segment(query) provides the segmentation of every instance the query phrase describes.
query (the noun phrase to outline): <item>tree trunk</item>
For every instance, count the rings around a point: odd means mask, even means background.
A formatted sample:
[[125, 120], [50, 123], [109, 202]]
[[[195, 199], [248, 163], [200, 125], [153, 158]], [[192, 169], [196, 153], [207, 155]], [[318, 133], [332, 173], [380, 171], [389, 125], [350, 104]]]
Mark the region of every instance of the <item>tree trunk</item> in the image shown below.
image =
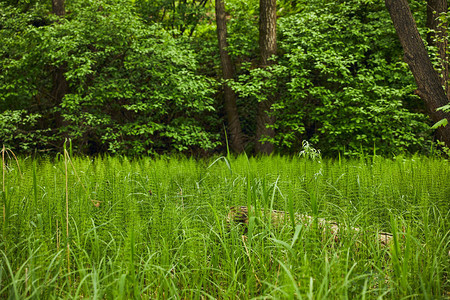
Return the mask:
[[[436, 109], [448, 104], [447, 96], [441, 84], [441, 80], [438, 74], [433, 68], [431, 62], [419, 33], [408, 4], [407, 0], [384, 0], [388, 10], [402, 46], [405, 53], [404, 57], [415, 79], [417, 86], [416, 94], [424, 101], [430, 116], [435, 123], [445, 118], [450, 119], [450, 113], [445, 113]], [[438, 138], [450, 147], [450, 125], [438, 128]]]
[[52, 13], [58, 16], [64, 16], [66, 12], [65, 11], [65, 0], [52, 0]]
[[[59, 108], [63, 98], [68, 91], [68, 84], [64, 74], [66, 70], [64, 66], [58, 66], [53, 68], [53, 87], [51, 93], [52, 100], [52, 105]], [[65, 10], [65, 0], [52, 0], [52, 13], [56, 15], [61, 17], [65, 15], [66, 11]], [[63, 124], [63, 119], [60, 112], [56, 110], [53, 117], [54, 117], [55, 127], [60, 128]]]
[[[224, 90], [224, 107], [228, 124], [228, 132], [230, 139], [230, 146], [232, 150], [237, 153], [242, 153], [244, 149], [243, 144], [243, 135], [236, 102], [236, 95], [229, 85], [225, 82], [223, 86]], [[225, 80], [234, 79], [235, 73], [234, 67], [231, 59], [227, 51], [228, 44], [227, 41], [227, 36], [226, 17], [224, 0], [215, 0], [216, 21], [217, 27], [217, 32], [223, 78]]]
[[[276, 0], [260, 0], [259, 34], [260, 60], [260, 67], [265, 68], [273, 64], [272, 56], [276, 55], [277, 49], [276, 26]], [[275, 119], [271, 114], [271, 107], [275, 100], [275, 96], [269, 91], [267, 91], [266, 99], [258, 103], [258, 108], [256, 122], [256, 153], [271, 154], [274, 149], [273, 143], [260, 141], [263, 138], [273, 138], [275, 135], [275, 131], [271, 126], [275, 123]]]
[[441, 64], [441, 84], [444, 88], [448, 99], [450, 98], [448, 79], [449, 81], [449, 69], [447, 53], [448, 48], [447, 31], [446, 29], [448, 24], [447, 23], [443, 23], [437, 18], [443, 13], [447, 13], [448, 9], [447, 0], [427, 0], [427, 27], [431, 30], [427, 36], [427, 40], [428, 44], [436, 46], [438, 48], [438, 52]]

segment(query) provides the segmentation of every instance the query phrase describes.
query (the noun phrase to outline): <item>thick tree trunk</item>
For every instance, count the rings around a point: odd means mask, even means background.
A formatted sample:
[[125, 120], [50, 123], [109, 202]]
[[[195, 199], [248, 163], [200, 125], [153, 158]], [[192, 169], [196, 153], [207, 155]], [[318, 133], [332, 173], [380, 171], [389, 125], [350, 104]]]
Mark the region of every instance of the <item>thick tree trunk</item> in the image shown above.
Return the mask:
[[[275, 63], [270, 59], [276, 54], [277, 50], [276, 25], [276, 0], [260, 0], [259, 36], [260, 58], [260, 67], [265, 68]], [[257, 119], [256, 120], [256, 152], [259, 153], [268, 154], [272, 153], [274, 149], [274, 145], [269, 142], [262, 142], [261, 138], [272, 138], [276, 135], [274, 130], [271, 126], [275, 123], [275, 119], [271, 114], [271, 107], [275, 100], [275, 96], [268, 90], [266, 99], [258, 103]]]
[[[243, 135], [236, 102], [236, 94], [226, 82], [223, 87], [224, 89], [224, 107], [228, 124], [227, 128], [230, 139], [230, 146], [232, 150], [237, 153], [241, 153], [244, 149], [243, 142]], [[223, 77], [224, 80], [233, 79], [235, 71], [232, 61], [227, 51], [228, 44], [227, 41], [227, 36], [226, 17], [224, 0], [216, 0], [215, 3], [216, 18], [218, 42], [219, 46]]]
[[447, 23], [443, 23], [438, 19], [441, 14], [448, 12], [448, 7], [447, 0], [427, 0], [427, 27], [431, 30], [427, 37], [427, 42], [432, 45], [434, 45], [438, 48], [438, 52], [441, 64], [441, 84], [444, 88], [448, 99], [450, 99], [449, 86], [448, 82], [449, 78], [449, 69], [447, 52], [448, 48], [447, 31], [446, 29], [448, 24]]
[[[418, 87], [416, 94], [420, 96], [425, 103], [431, 117], [434, 122], [439, 121], [444, 118], [450, 119], [450, 114], [439, 111], [436, 109], [449, 103], [448, 102], [447, 96], [442, 86], [438, 73], [434, 70], [412, 15], [407, 0], [384, 0], [405, 53], [404, 57], [412, 72]], [[443, 127], [439, 127], [438, 131], [439, 139], [443, 141], [448, 146], [450, 146], [450, 125]]]

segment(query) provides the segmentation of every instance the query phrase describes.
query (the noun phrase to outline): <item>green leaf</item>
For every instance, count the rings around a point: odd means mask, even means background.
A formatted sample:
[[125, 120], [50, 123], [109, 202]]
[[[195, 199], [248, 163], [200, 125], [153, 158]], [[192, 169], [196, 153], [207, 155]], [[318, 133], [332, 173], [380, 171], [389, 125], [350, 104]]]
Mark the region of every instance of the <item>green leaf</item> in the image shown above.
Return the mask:
[[445, 105], [436, 109], [438, 111], [450, 112], [450, 104], [446, 104], [448, 105]]
[[441, 120], [434, 124], [430, 129], [436, 129], [441, 126], [444, 127], [448, 124], [448, 120], [445, 118]]

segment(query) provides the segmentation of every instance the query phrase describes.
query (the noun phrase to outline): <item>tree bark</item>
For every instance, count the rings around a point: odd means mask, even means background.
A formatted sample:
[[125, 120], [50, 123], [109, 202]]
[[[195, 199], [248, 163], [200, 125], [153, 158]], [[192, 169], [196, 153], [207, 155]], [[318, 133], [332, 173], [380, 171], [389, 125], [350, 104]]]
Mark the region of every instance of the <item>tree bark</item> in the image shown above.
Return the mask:
[[[52, 106], [59, 107], [62, 102], [63, 97], [67, 94], [68, 90], [68, 83], [66, 79], [64, 74], [67, 69], [63, 66], [57, 66], [53, 68], [52, 80], [53, 78], [53, 87], [51, 92], [52, 100]], [[65, 0], [52, 0], [52, 13], [58, 16], [62, 17], [66, 14], [65, 7]], [[55, 127], [61, 127], [63, 124], [63, 118], [58, 110], [56, 110], [53, 115], [55, 124]]]
[[62, 101], [64, 97], [68, 92], [69, 85], [65, 77], [66, 70], [65, 66], [56, 66], [51, 68], [52, 75], [51, 73], [53, 83], [51, 93], [50, 105], [55, 109], [50, 113], [53, 120], [55, 129], [59, 129], [60, 127], [64, 126], [64, 120], [60, 110]]
[[427, 40], [428, 44], [436, 46], [438, 48], [438, 52], [441, 64], [441, 84], [444, 88], [448, 99], [450, 98], [448, 79], [449, 81], [449, 69], [447, 52], [448, 48], [447, 31], [448, 23], [443, 23], [437, 18], [443, 13], [448, 13], [448, 7], [447, 0], [427, 0], [427, 27], [432, 30], [427, 36]]
[[59, 16], [64, 16], [66, 12], [65, 9], [65, 0], [52, 0], [52, 13]]
[[[260, 67], [265, 68], [275, 63], [271, 59], [277, 52], [276, 23], [276, 0], [260, 0], [259, 34], [260, 60]], [[275, 95], [272, 94], [271, 91], [267, 91], [266, 99], [259, 102], [256, 121], [256, 145], [255, 149], [257, 153], [268, 154], [272, 153], [274, 149], [273, 143], [269, 142], [262, 142], [261, 138], [274, 138], [275, 132], [272, 126], [275, 122], [275, 119], [271, 113], [271, 107], [275, 100]]]
[[[420, 35], [408, 4], [407, 0], [385, 0], [385, 4], [390, 14], [394, 26], [404, 51], [404, 58], [408, 65], [415, 79], [418, 88], [415, 93], [424, 101], [432, 121], [437, 122], [445, 118], [450, 119], [450, 113], [445, 113], [441, 111], [437, 111], [438, 108], [448, 104], [447, 96], [442, 86], [438, 73], [434, 70], [431, 62]], [[439, 127], [437, 131], [439, 139], [444, 142], [447, 146], [450, 146], [450, 125], [443, 127]]]
[[[227, 129], [229, 135], [230, 147], [234, 153], [242, 153], [244, 149], [243, 142], [243, 135], [236, 102], [236, 94], [226, 82], [223, 84], [224, 100], [224, 107], [228, 124]], [[234, 79], [235, 73], [234, 66], [230, 57], [227, 51], [228, 44], [227, 41], [227, 35], [226, 16], [224, 0], [215, 0], [215, 4], [216, 20], [218, 41], [219, 47], [223, 78], [225, 80]]]

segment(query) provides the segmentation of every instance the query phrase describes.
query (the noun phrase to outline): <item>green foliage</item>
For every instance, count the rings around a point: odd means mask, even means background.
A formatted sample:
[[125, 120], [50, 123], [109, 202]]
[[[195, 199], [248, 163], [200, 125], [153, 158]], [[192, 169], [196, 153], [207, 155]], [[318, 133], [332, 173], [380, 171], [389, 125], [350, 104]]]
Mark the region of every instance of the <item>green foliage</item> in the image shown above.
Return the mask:
[[273, 108], [277, 120], [275, 125], [277, 135], [274, 141], [281, 150], [298, 151], [302, 141], [306, 139], [312, 142], [326, 154], [341, 152], [348, 154], [371, 151], [375, 144], [378, 152], [386, 154], [408, 151], [423, 151], [428, 139], [427, 132], [427, 118], [420, 114], [412, 111], [418, 101], [413, 92], [415, 85], [407, 67], [401, 60], [402, 52], [392, 25], [382, 3], [374, 1], [360, 1], [356, 0], [343, 2], [311, 2], [299, 13], [278, 20], [278, 64], [265, 71], [248, 66], [234, 87], [241, 97], [249, 97], [261, 101], [261, 96], [268, 88], [279, 97]]
[[36, 79], [33, 75], [39, 68], [38, 64], [40, 57], [39, 53], [34, 52], [36, 46], [40, 41], [36, 33], [39, 27], [50, 22], [49, 18], [44, 16], [44, 11], [38, 7], [35, 9], [22, 13], [20, 9], [0, 3], [0, 38], [2, 42], [0, 46], [0, 84], [0, 107], [3, 111], [9, 108], [22, 109], [28, 108], [30, 104], [29, 100], [37, 95]]
[[228, 32], [228, 40], [229, 45], [227, 49], [228, 53], [236, 60], [241, 61], [250, 61], [258, 58], [259, 49], [258, 42], [259, 37], [258, 26], [258, 21], [259, 1], [251, 0], [246, 1], [227, 1], [227, 6], [226, 8], [232, 18], [227, 22]]
[[445, 105], [437, 109], [437, 111], [440, 111], [441, 110], [445, 112], [450, 112], [450, 104], [446, 104], [448, 105]]
[[[275, 156], [258, 159], [245, 156], [196, 161], [171, 157], [130, 159], [118, 156], [103, 156], [95, 159], [72, 157], [66, 177], [64, 158], [35, 160], [19, 156], [20, 171], [12, 157], [4, 173], [4, 186], [0, 191], [1, 204], [8, 208], [0, 220], [0, 299], [77, 299], [89, 297], [95, 299], [161, 299], [166, 298], [189, 299], [248, 299], [261, 298], [290, 299], [303, 298], [326, 299], [354, 299], [445, 298], [450, 287], [449, 276], [450, 193], [448, 182], [450, 171], [448, 160], [421, 157], [386, 159], [375, 157], [370, 160], [313, 160], [308, 157], [283, 157]], [[322, 232], [314, 223], [297, 223], [286, 220], [284, 226], [276, 227], [260, 214], [251, 215], [247, 233], [243, 237], [241, 225], [226, 222], [229, 207], [249, 204], [267, 210], [271, 208], [288, 212], [311, 215], [335, 222], [340, 227], [338, 240]], [[394, 239], [391, 247], [383, 247], [376, 239], [376, 234], [381, 231], [393, 233]], [[66, 238], [65, 204], [66, 187], [68, 192], [69, 234]], [[67, 243], [69, 244], [70, 274], [67, 268]], [[91, 200], [101, 201], [98, 208]], [[352, 227], [361, 228], [358, 233]]]
[[[120, 1], [104, 0], [98, 1], [78, 0], [66, 2], [67, 15], [63, 18], [51, 15], [51, 2], [36, 0], [0, 0], [0, 142], [14, 149], [23, 151], [60, 149], [65, 138], [70, 137], [76, 150], [86, 153], [112, 153], [136, 155], [173, 152], [204, 153], [220, 150], [220, 139], [225, 121], [217, 78], [220, 72], [213, 8], [207, 1], [147, 0]], [[352, 155], [376, 151], [380, 154], [427, 151], [431, 140], [428, 120], [423, 114], [423, 103], [413, 94], [415, 84], [406, 65], [402, 61], [402, 51], [388, 14], [382, 2], [369, 0], [333, 1], [278, 1], [278, 54], [276, 64], [265, 70], [258, 69], [258, 0], [228, 0], [226, 4], [228, 13], [228, 51], [234, 60], [239, 78], [230, 83], [238, 94], [238, 107], [244, 134], [248, 137], [250, 150], [255, 130], [257, 103], [271, 93], [278, 99], [273, 106], [277, 136], [273, 141], [281, 153], [298, 153], [304, 140], [310, 141], [326, 156], [342, 153]], [[421, 33], [425, 34], [425, 7], [422, 1], [409, 1]], [[434, 65], [440, 64], [434, 51]]]
[[443, 126], [441, 127], [445, 127], [448, 123], [448, 120], [445, 118], [435, 123], [431, 128], [432, 129], [438, 129], [436, 128]]
[[304, 140], [302, 143], [302, 146], [303, 150], [298, 153], [299, 157], [302, 157], [310, 159], [316, 161], [314, 160], [318, 160], [320, 163], [321, 157], [320, 150], [315, 149], [308, 141]]
[[175, 36], [183, 35], [192, 36], [196, 29], [198, 24], [206, 18], [208, 19], [206, 6], [209, 2], [206, 0], [186, 0], [182, 1], [176, 0], [132, 0], [143, 20], [148, 23], [153, 24], [158, 23], [168, 30]]
[[28, 113], [24, 110], [17, 110], [11, 111], [7, 110], [0, 114], [0, 139], [5, 147], [18, 149], [21, 151], [33, 151], [40, 148], [38, 147], [44, 143], [50, 143], [54, 141], [50, 135], [50, 129], [45, 130], [41, 129], [36, 129], [36, 124], [41, 117], [41, 115], [37, 114]]
[[[176, 40], [158, 25], [145, 25], [127, 1], [102, 2], [76, 1], [67, 9], [72, 12], [64, 19], [49, 18], [51, 25], [39, 27], [26, 24], [26, 16], [22, 16], [24, 25], [8, 22], [14, 13], [4, 14], [2, 21], [4, 25], [1, 34], [6, 37], [2, 49], [2, 74], [0, 82], [3, 105], [21, 109], [31, 107], [44, 118], [50, 115], [61, 119], [60, 135], [71, 137], [76, 145], [81, 145], [84, 151], [96, 152], [108, 150], [112, 153], [143, 154], [175, 150], [179, 151], [214, 148], [217, 144], [217, 135], [207, 130], [210, 114], [215, 110], [211, 96], [213, 89], [212, 83], [196, 72], [197, 64], [194, 54], [183, 40]], [[57, 103], [51, 95], [55, 88], [52, 78], [59, 69], [63, 70], [68, 89], [61, 103]]]
[[[440, 15], [436, 15], [436, 12], [433, 12], [435, 18], [437, 18], [439, 23], [439, 27], [446, 32], [444, 37], [433, 29], [428, 30], [428, 34], [432, 34], [431, 36], [434, 43], [438, 44], [444, 42], [442, 38], [446, 39], [447, 44], [449, 39], [448, 32], [449, 34], [448, 26], [450, 18], [448, 13], [441, 13]], [[436, 70], [441, 78], [443, 77], [442, 71], [443, 65], [448, 64], [447, 57], [443, 59], [439, 54], [439, 50], [437, 46], [433, 45], [428, 45], [428, 51], [430, 56], [432, 60], [433, 65]], [[445, 118], [432, 125], [431, 129], [436, 129], [441, 126], [446, 127], [449, 121]], [[437, 111], [450, 112], [450, 104], [448, 104], [438, 108]], [[450, 78], [444, 79], [448, 82]]]

